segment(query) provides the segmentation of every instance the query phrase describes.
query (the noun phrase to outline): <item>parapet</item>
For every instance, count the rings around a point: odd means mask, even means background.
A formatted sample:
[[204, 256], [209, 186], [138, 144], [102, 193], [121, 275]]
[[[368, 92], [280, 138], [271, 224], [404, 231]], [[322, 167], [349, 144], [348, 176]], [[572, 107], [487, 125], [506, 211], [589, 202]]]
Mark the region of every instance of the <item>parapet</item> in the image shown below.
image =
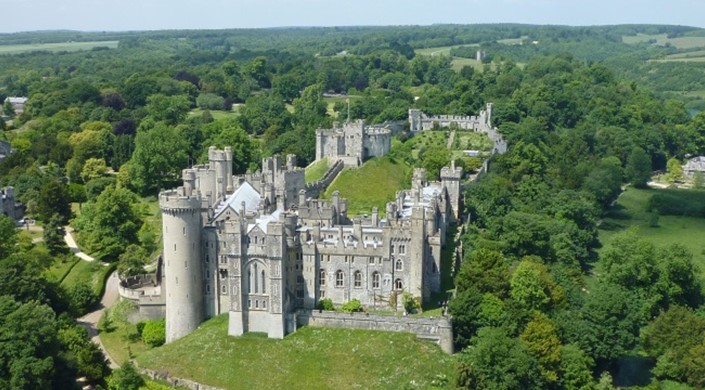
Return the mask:
[[200, 195], [193, 195], [189, 196], [185, 195], [183, 186], [179, 188], [162, 192], [159, 196], [159, 204], [162, 211], [169, 212], [176, 212], [190, 210], [195, 210], [200, 211], [201, 207], [201, 199]]

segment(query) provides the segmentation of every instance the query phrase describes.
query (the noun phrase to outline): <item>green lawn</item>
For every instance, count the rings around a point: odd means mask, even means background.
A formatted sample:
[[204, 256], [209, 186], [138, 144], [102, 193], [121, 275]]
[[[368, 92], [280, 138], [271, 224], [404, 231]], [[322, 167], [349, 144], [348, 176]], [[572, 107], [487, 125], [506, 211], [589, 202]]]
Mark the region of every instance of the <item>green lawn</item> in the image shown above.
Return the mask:
[[[235, 118], [239, 116], [239, 112], [238, 109], [233, 109], [232, 111], [216, 110], [208, 110], [212, 116], [214, 120], [218, 120], [226, 118]], [[191, 116], [201, 116], [205, 110], [197, 108], [190, 111], [188, 115]]]
[[454, 369], [454, 358], [443, 353], [437, 345], [419, 340], [413, 334], [375, 331], [306, 327], [280, 340], [268, 339], [259, 334], [249, 334], [242, 337], [227, 337], [227, 315], [222, 315], [214, 318], [201, 325], [195, 332], [177, 341], [156, 349], [149, 350], [137, 356], [138, 365], [157, 370], [167, 370], [173, 375], [192, 379], [202, 383], [227, 389], [377, 389], [432, 388], [432, 382], [437, 376], [445, 379], [442, 387], [448, 386]]
[[307, 167], [305, 169], [305, 182], [310, 183], [314, 182], [323, 178], [329, 167], [329, 163], [327, 158], [324, 158], [316, 162], [312, 163]]
[[96, 261], [90, 262], [81, 260], [75, 264], [75, 265], [61, 283], [62, 286], [69, 288], [77, 284], [84, 283], [89, 283], [97, 294], [101, 291], [101, 284], [105, 276], [105, 273], [109, 271], [111, 267], [104, 266], [103, 263]]
[[450, 51], [454, 48], [465, 47], [479, 47], [479, 44], [468, 44], [464, 45], [459, 45], [447, 46], [427, 48], [418, 49], [414, 50], [417, 55], [432, 55], [430, 56], [439, 55], [446, 55], [446, 56], [450, 55]]
[[693, 254], [695, 263], [699, 265], [702, 275], [705, 279], [705, 219], [692, 217], [668, 216], [659, 216], [659, 227], [649, 227], [649, 216], [646, 210], [646, 206], [650, 196], [659, 191], [655, 189], [643, 190], [630, 187], [620, 196], [617, 202], [607, 214], [602, 223], [599, 230], [600, 240], [604, 245], [608, 243], [610, 238], [616, 233], [632, 227], [636, 230], [639, 236], [659, 246], [663, 246], [675, 243], [681, 244], [688, 248]]
[[57, 257], [54, 263], [47, 269], [46, 274], [49, 279], [56, 282], [63, 282], [62, 278], [67, 277], [72, 268], [77, 265], [78, 262], [82, 261], [81, 259], [75, 256], [68, 256], [65, 258], [61, 258]]
[[0, 54], [15, 54], [36, 51], [48, 51], [52, 52], [90, 50], [97, 47], [107, 47], [113, 49], [117, 48], [119, 41], [90, 41], [88, 42], [68, 42], [56, 43], [34, 44], [4, 45], [0, 45]]
[[378, 207], [379, 213], [384, 214], [387, 202], [394, 200], [396, 192], [408, 186], [411, 168], [401, 161], [396, 161], [386, 157], [369, 159], [362, 167], [343, 170], [324, 193], [323, 198], [330, 199], [334, 191], [340, 191], [341, 197], [348, 199], [348, 216], [367, 214], [371, 214], [372, 207]]

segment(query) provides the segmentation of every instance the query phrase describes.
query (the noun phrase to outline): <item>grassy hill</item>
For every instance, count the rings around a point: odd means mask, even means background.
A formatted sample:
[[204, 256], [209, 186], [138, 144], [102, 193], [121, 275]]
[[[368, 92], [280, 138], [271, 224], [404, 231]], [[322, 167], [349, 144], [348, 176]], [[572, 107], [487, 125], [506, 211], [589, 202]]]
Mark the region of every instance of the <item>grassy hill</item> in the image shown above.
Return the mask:
[[435, 344], [419, 340], [411, 334], [357, 330], [305, 327], [281, 340], [268, 339], [259, 334], [248, 334], [242, 337], [227, 337], [227, 315], [222, 315], [205, 322], [193, 333], [175, 342], [143, 353], [136, 358], [140, 366], [158, 370], [168, 370], [170, 374], [195, 380], [202, 383], [229, 389], [348, 389], [352, 388], [369, 389], [431, 388], [435, 385], [441, 388], [448, 387], [454, 366], [454, 358], [445, 354]]
[[324, 193], [322, 198], [331, 199], [333, 191], [340, 191], [341, 196], [348, 199], [348, 215], [370, 214], [372, 207], [378, 207], [380, 214], [384, 213], [386, 203], [394, 199], [397, 191], [405, 188], [410, 185], [411, 168], [403, 162], [394, 160], [388, 157], [369, 159], [362, 167], [355, 169], [347, 169], [343, 170]]
[[314, 182], [323, 178], [329, 167], [328, 157], [327, 157], [311, 164], [305, 168], [305, 182], [310, 183]]
[[658, 227], [650, 227], [650, 214], [645, 210], [650, 197], [662, 190], [650, 189], [637, 189], [629, 187], [620, 197], [604, 218], [599, 230], [600, 240], [603, 244], [608, 243], [610, 238], [617, 232], [630, 228], [635, 228], [639, 236], [659, 246], [663, 246], [675, 243], [681, 244], [688, 248], [694, 255], [694, 262], [699, 265], [702, 277], [705, 278], [705, 241], [703, 237], [705, 230], [705, 219], [693, 217], [662, 215], [658, 219]]

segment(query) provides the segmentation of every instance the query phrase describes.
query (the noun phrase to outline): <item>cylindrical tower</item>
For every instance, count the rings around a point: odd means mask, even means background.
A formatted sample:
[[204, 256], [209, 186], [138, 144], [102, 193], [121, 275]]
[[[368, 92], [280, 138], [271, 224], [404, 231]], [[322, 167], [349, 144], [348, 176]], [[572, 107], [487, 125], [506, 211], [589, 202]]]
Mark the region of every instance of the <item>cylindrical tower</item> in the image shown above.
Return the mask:
[[203, 274], [201, 256], [201, 200], [199, 196], [186, 196], [183, 187], [176, 190], [167, 191], [160, 194], [160, 207], [162, 212], [163, 228], [163, 243], [164, 273], [163, 282], [165, 287], [166, 303], [166, 343], [174, 341], [188, 334], [197, 328], [204, 318]]

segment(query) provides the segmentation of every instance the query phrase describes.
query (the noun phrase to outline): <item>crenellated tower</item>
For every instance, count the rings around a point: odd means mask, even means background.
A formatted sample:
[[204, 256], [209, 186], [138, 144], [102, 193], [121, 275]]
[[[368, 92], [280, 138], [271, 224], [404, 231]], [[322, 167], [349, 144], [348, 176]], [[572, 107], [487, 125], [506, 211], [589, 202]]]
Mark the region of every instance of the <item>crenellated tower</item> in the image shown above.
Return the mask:
[[163, 283], [165, 283], [166, 319], [166, 343], [171, 342], [185, 336], [197, 328], [204, 318], [203, 273], [201, 261], [201, 198], [191, 190], [187, 191], [183, 186], [174, 190], [162, 192], [160, 196], [160, 208], [162, 212], [163, 228], [163, 248], [164, 270]]

